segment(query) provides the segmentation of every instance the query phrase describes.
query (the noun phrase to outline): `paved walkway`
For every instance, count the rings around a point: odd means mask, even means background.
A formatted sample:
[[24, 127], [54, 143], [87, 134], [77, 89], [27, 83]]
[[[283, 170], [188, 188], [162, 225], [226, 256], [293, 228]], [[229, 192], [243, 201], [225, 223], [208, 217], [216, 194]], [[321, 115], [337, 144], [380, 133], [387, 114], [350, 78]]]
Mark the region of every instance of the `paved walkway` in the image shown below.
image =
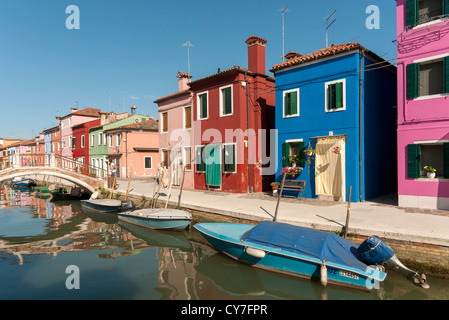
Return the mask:
[[[391, 239], [425, 243], [438, 245], [449, 246], [449, 211], [424, 209], [401, 208], [394, 204], [396, 199], [383, 198], [359, 203], [351, 203], [350, 209], [349, 232], [365, 236], [374, 235]], [[246, 194], [238, 194], [204, 191], [188, 190], [184, 189], [182, 193], [181, 206], [185, 208], [258, 221], [273, 219], [276, 209], [277, 198], [264, 193]], [[339, 203], [328, 201], [321, 201], [314, 199], [295, 199], [282, 197], [280, 202], [278, 213], [278, 221], [329, 231], [342, 231], [346, 221], [348, 203]], [[156, 189], [151, 179], [138, 179], [130, 181], [130, 195], [139, 196], [144, 195], [148, 198], [152, 198]], [[169, 204], [177, 205], [180, 189], [172, 187]], [[161, 194], [158, 201], [159, 205], [166, 202], [169, 189], [161, 189]], [[120, 180], [118, 190], [125, 194], [128, 186], [128, 180]]]

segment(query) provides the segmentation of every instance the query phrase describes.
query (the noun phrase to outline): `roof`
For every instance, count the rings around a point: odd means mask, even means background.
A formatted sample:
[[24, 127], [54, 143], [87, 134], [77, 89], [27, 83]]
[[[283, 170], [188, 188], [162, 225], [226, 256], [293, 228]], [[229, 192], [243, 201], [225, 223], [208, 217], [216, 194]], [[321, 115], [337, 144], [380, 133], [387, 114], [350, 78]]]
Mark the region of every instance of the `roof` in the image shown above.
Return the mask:
[[71, 113], [64, 116], [57, 116], [56, 118], [58, 119], [62, 119], [67, 117], [71, 115], [85, 116], [96, 117], [100, 117], [101, 110], [97, 108], [86, 108], [78, 111], [72, 112]]
[[180, 96], [190, 93], [190, 89], [185, 89], [187, 90], [180, 91], [163, 97], [159, 98], [158, 99], [153, 102], [155, 103], [159, 103], [164, 101], [170, 99]]
[[157, 121], [153, 119], [148, 119], [150, 120], [142, 121], [138, 122], [113, 128], [106, 130], [105, 131], [105, 132], [116, 131], [131, 131], [135, 130], [154, 131], [158, 131], [158, 121]]
[[306, 55], [299, 55], [284, 62], [273, 66], [272, 72], [287, 68], [293, 66], [320, 59], [338, 54], [355, 50], [361, 50], [369, 52], [373, 55], [375, 55], [365, 48], [358, 43], [347, 43], [345, 44], [333, 45], [329, 47], [316, 51]]
[[[220, 71], [214, 74], [198, 79], [189, 83], [188, 85], [190, 86], [206, 80], [221, 76], [230, 73], [234, 72], [247, 73], [250, 75], [255, 75], [256, 73], [253, 72], [249, 70], [236, 65], [232, 67], [223, 71]], [[274, 78], [270, 76], [262, 74], [258, 74], [259, 75], [264, 76], [268, 79], [274, 81]]]

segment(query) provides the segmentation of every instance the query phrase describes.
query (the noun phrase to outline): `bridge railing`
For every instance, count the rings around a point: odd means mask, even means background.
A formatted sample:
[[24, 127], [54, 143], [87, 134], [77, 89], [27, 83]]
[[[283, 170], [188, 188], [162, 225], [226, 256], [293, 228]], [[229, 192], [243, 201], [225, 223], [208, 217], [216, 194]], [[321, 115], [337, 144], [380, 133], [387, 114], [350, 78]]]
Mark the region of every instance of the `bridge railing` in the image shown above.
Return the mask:
[[15, 154], [8, 156], [0, 157], [0, 171], [11, 168], [24, 168], [41, 167], [58, 168], [77, 173], [87, 176], [109, 180], [109, 170], [93, 166], [87, 163], [85, 163], [57, 155], [53, 154]]

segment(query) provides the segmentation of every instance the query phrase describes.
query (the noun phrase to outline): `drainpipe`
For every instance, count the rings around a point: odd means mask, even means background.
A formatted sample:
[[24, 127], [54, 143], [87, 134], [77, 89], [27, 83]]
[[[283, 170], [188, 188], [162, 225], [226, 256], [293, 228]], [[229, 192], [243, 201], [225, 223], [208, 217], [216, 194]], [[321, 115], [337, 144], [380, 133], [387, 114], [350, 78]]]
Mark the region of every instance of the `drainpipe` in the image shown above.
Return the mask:
[[246, 101], [247, 121], [247, 142], [248, 140], [247, 147], [247, 156], [248, 176], [248, 182], [247, 193], [252, 193], [252, 192], [251, 171], [249, 158], [250, 160], [250, 135], [249, 128], [250, 130], [249, 110], [249, 102], [248, 87], [249, 85], [247, 79], [247, 72], [245, 72], [246, 93]]
[[126, 139], [125, 144], [125, 149], [126, 165], [126, 178], [128, 178], [128, 169], [129, 171], [128, 162], [128, 151], [127, 144], [128, 140], [127, 136], [128, 132], [126, 130], [125, 133], [126, 136], [125, 139]]
[[362, 152], [363, 144], [362, 140], [363, 128], [363, 71], [363, 62], [364, 54], [363, 50], [360, 50], [359, 81], [359, 201], [361, 202], [363, 198], [363, 156]]

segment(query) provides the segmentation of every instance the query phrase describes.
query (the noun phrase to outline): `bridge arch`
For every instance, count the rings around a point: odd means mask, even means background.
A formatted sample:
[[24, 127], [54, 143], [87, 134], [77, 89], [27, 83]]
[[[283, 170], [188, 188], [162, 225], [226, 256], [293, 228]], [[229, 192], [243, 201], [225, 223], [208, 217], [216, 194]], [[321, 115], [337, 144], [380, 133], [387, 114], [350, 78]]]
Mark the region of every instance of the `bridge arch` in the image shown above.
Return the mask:
[[59, 168], [37, 167], [27, 167], [29, 168], [24, 168], [8, 169], [0, 171], [0, 182], [11, 180], [17, 177], [41, 175], [47, 176], [51, 176], [63, 179], [71, 182], [83, 188], [90, 193], [94, 193], [98, 187], [107, 187], [107, 184], [105, 180], [87, 176], [74, 172], [64, 170]]

